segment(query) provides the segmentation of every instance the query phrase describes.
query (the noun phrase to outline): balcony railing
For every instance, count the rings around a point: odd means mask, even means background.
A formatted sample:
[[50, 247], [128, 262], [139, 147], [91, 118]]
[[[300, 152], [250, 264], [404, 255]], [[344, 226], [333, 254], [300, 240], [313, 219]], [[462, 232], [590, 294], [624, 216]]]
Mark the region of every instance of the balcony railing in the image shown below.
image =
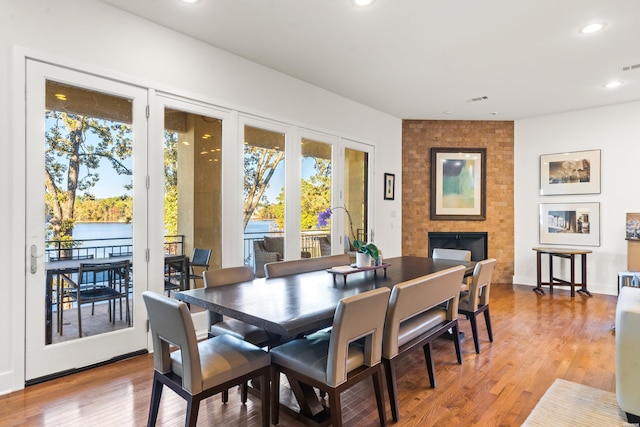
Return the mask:
[[[133, 254], [133, 246], [131, 237], [116, 238], [80, 239], [70, 242], [67, 240], [46, 240], [45, 261], [55, 261], [73, 259], [81, 259], [104, 258], [116, 256], [129, 256]], [[184, 255], [184, 235], [166, 235], [164, 242], [164, 251], [169, 254], [176, 255]]]
[[[116, 238], [80, 239], [71, 242], [64, 240], [46, 240], [45, 261], [52, 261], [70, 259], [81, 259], [106, 258], [112, 256], [123, 256], [132, 255], [133, 246], [131, 237]], [[321, 256], [319, 237], [330, 237], [330, 230], [321, 230], [305, 231], [301, 233], [301, 251], [307, 252], [313, 257]], [[244, 264], [253, 266], [254, 254], [254, 248], [253, 241], [262, 240], [264, 236], [284, 236], [283, 231], [270, 231], [272, 232], [244, 233]], [[164, 252], [173, 255], [184, 255], [185, 235], [166, 235], [164, 242]], [[362, 231], [358, 229], [358, 236], [365, 235]]]
[[[301, 252], [308, 252], [311, 257], [318, 257], [322, 256], [320, 248], [320, 237], [330, 237], [330, 229], [318, 229], [320, 230], [308, 231], [303, 231], [300, 236]], [[271, 232], [247, 233], [244, 234], [244, 264], [252, 266], [254, 265], [254, 241], [261, 240], [266, 236], [270, 237], [283, 236], [285, 235], [282, 231], [269, 231]]]

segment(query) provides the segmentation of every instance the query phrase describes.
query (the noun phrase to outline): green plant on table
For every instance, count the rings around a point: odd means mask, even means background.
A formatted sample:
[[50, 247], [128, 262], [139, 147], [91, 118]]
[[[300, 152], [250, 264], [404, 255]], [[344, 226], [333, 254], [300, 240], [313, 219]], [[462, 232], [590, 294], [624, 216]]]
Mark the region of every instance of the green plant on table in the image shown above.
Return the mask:
[[378, 247], [374, 244], [365, 242], [361, 240], [353, 239], [353, 246], [357, 252], [361, 253], [368, 254], [372, 257], [374, 261], [377, 261], [379, 257], [379, 251]]

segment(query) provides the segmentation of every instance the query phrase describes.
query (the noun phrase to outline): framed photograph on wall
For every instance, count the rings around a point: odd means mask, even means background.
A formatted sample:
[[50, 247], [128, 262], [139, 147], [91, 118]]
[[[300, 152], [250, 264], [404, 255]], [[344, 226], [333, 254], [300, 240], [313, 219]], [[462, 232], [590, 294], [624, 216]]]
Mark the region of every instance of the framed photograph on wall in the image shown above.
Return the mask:
[[595, 194], [600, 193], [601, 150], [591, 150], [589, 151], [583, 151], [553, 154], [540, 155], [540, 195]]
[[431, 148], [430, 216], [431, 220], [485, 220], [486, 204], [485, 188], [486, 184], [486, 148]]
[[640, 240], [640, 213], [626, 213], [626, 240]]
[[548, 244], [592, 246], [599, 246], [600, 229], [599, 225], [600, 219], [600, 203], [554, 203], [550, 204], [540, 204], [540, 244]]
[[388, 173], [384, 173], [384, 200], [394, 200], [395, 196], [395, 174]]

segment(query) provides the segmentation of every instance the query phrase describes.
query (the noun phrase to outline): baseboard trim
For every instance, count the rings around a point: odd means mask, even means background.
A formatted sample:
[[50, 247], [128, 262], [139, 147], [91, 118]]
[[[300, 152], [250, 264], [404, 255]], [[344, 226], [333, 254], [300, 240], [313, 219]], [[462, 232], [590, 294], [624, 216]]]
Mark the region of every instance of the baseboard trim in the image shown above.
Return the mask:
[[116, 362], [130, 358], [149, 353], [146, 349], [136, 351], [117, 356], [108, 360], [80, 368], [76, 368], [63, 371], [32, 379], [25, 381], [25, 385], [26, 387], [37, 384], [54, 379], [59, 378], [76, 373], [84, 371]]

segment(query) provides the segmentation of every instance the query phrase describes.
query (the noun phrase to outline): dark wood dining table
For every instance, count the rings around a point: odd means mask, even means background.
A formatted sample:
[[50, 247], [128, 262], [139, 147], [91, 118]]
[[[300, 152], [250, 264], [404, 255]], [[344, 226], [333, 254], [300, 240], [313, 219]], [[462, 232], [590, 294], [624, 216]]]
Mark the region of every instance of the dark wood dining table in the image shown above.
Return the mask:
[[[322, 270], [274, 278], [261, 278], [224, 286], [194, 289], [175, 293], [175, 298], [184, 302], [261, 327], [271, 333], [279, 335], [286, 340], [327, 327], [332, 325], [334, 313], [339, 301], [343, 298], [377, 288], [384, 287], [391, 288], [397, 284], [455, 266], [462, 265], [466, 267], [465, 276], [472, 275], [476, 262], [468, 262], [407, 256], [385, 259], [388, 264], [386, 275], [374, 274], [375, 270], [365, 271], [351, 274], [346, 282], [334, 280], [333, 275], [326, 270]], [[301, 414], [312, 419], [318, 419], [324, 409], [311, 388], [302, 384], [290, 384], [299, 404]]]
[[322, 270], [274, 278], [260, 278], [230, 285], [177, 292], [174, 298], [193, 305], [258, 326], [272, 333], [288, 338], [293, 338], [302, 334], [312, 332], [331, 325], [336, 307], [342, 298], [384, 286], [390, 288], [399, 283], [459, 265], [465, 265], [466, 269], [465, 275], [472, 275], [475, 261], [467, 262], [449, 260], [405, 256], [384, 260], [389, 264], [386, 277], [371, 270], [352, 274], [347, 282], [333, 281], [333, 275], [326, 270]]

